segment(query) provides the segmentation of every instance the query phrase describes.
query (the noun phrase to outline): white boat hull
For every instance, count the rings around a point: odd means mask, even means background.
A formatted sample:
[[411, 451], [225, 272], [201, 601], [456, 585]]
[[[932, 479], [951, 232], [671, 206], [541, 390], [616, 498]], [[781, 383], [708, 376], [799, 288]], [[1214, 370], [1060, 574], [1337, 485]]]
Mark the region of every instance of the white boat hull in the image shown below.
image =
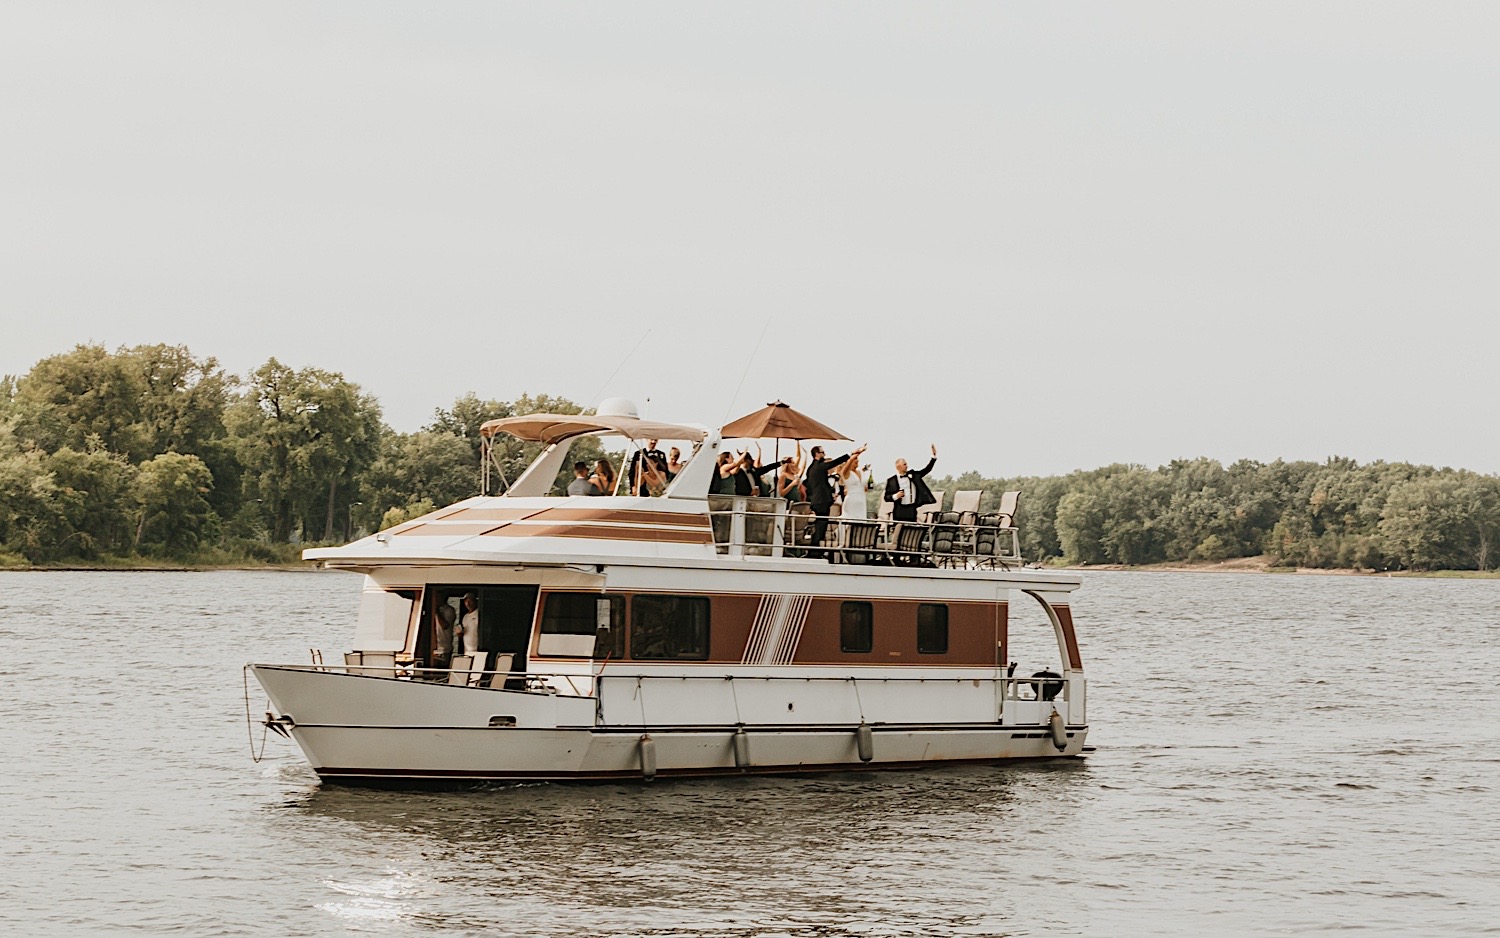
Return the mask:
[[[712, 707], [678, 710], [675, 721], [650, 724], [607, 721], [596, 697], [472, 688], [356, 676], [258, 664], [252, 667], [281, 717], [278, 723], [298, 743], [315, 771], [325, 780], [367, 784], [436, 781], [631, 779], [752, 773], [768, 774], [900, 768], [943, 763], [977, 763], [1082, 755], [1088, 727], [1068, 724], [1065, 749], [1055, 747], [1046, 720], [1055, 709], [1066, 719], [1065, 702], [1013, 701], [1006, 714], [955, 713], [958, 717], [990, 716], [988, 720], [967, 722], [869, 722], [869, 760], [861, 759], [858, 721], [823, 723], [793, 712], [802, 722], [706, 723], [703, 718], [719, 716]], [[898, 688], [898, 692], [932, 699], [943, 687]]]

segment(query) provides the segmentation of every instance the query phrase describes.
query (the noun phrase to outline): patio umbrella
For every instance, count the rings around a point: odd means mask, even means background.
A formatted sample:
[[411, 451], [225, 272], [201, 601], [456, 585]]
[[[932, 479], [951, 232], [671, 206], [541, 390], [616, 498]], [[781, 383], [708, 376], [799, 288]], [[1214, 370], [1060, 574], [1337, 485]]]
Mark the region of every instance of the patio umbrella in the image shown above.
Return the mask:
[[802, 440], [846, 440], [850, 438], [777, 400], [757, 411], [732, 421], [721, 429], [721, 436], [725, 438], [760, 439], [777, 439], [776, 458], [779, 463], [779, 443], [781, 439]]
[[757, 411], [734, 420], [722, 428], [721, 435], [726, 438], [757, 439], [826, 440], [845, 440], [852, 439], [803, 414], [778, 400]]

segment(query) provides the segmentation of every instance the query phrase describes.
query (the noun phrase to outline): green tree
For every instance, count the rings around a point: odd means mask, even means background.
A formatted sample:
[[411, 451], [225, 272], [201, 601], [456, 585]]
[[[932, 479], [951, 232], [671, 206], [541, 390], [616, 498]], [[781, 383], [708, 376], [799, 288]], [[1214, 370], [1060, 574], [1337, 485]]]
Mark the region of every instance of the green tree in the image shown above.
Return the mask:
[[1500, 480], [1471, 473], [1450, 471], [1405, 481], [1394, 486], [1385, 502], [1380, 528], [1390, 550], [1402, 565], [1417, 570], [1450, 569], [1487, 569], [1494, 561], [1495, 545], [1500, 534]]
[[285, 542], [295, 532], [321, 532], [324, 539], [333, 540], [338, 530], [336, 520], [353, 502], [353, 481], [375, 460], [382, 426], [378, 404], [342, 375], [313, 368], [291, 369], [273, 358], [254, 372], [244, 393], [225, 415], [235, 439], [240, 460], [247, 472], [246, 497], [259, 500], [274, 540]]
[[72, 547], [73, 531], [69, 526], [55, 479], [47, 467], [45, 455], [33, 448], [24, 448], [13, 434], [11, 423], [0, 423], [0, 543], [10, 550], [18, 552], [33, 562], [45, 562], [65, 555]]
[[57, 500], [71, 533], [66, 554], [92, 560], [103, 554], [125, 554], [134, 548], [136, 521], [134, 493], [137, 471], [123, 456], [99, 449], [89, 452], [80, 452], [69, 447], [64, 447], [44, 459], [43, 464], [53, 479]]
[[468, 440], [449, 432], [425, 430], [410, 434], [388, 433], [382, 438], [380, 455], [360, 478], [359, 491], [363, 502], [357, 513], [361, 527], [389, 527], [382, 522], [389, 510], [410, 507], [420, 500], [435, 506], [443, 506], [478, 494], [479, 467]]
[[173, 556], [184, 556], [198, 547], [214, 527], [216, 517], [206, 497], [212, 487], [212, 475], [199, 457], [175, 453], [163, 453], [140, 465], [135, 485], [135, 497], [139, 520], [136, 533], [136, 544]]

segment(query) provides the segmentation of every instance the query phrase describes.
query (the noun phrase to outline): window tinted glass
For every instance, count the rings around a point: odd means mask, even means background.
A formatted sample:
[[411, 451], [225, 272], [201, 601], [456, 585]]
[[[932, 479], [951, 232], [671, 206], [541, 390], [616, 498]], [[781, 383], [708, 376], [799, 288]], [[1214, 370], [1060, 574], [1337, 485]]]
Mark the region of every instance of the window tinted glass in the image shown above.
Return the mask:
[[873, 613], [871, 604], [864, 602], [844, 602], [841, 606], [840, 639], [841, 651], [848, 653], [869, 653], [873, 646]]
[[705, 597], [637, 595], [632, 600], [631, 656], [640, 659], [682, 659], [705, 660], [709, 652], [709, 600]]
[[918, 608], [917, 625], [917, 644], [919, 653], [934, 654], [945, 654], [948, 649], [948, 606], [940, 604], [920, 604]]
[[[611, 609], [609, 630], [598, 628], [597, 602], [602, 598], [598, 593], [552, 593], [547, 596], [540, 629], [542, 635], [597, 636], [592, 650], [595, 658], [620, 659], [624, 653], [624, 599], [617, 596], [608, 597]], [[544, 639], [538, 652], [545, 655], [547, 643]]]

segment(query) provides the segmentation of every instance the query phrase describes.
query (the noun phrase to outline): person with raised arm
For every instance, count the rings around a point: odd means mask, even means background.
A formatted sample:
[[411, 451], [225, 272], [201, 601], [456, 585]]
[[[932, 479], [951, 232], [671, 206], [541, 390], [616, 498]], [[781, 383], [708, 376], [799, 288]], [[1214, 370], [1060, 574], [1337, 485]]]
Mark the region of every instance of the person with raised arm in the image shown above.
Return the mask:
[[832, 460], [826, 458], [822, 446], [813, 446], [810, 452], [811, 459], [804, 476], [803, 484], [815, 517], [813, 526], [812, 541], [814, 548], [820, 548], [826, 534], [828, 519], [834, 500], [830, 477], [830, 473], [852, 458], [858, 460], [866, 447], [862, 445], [850, 453]]
[[919, 470], [910, 470], [905, 459], [899, 457], [895, 462], [896, 474], [887, 479], [883, 500], [892, 503], [892, 518], [897, 521], [916, 521], [919, 507], [935, 503], [936, 499], [925, 482], [925, 477], [935, 466], [937, 451], [935, 444], [931, 448], [931, 458], [926, 466]]

